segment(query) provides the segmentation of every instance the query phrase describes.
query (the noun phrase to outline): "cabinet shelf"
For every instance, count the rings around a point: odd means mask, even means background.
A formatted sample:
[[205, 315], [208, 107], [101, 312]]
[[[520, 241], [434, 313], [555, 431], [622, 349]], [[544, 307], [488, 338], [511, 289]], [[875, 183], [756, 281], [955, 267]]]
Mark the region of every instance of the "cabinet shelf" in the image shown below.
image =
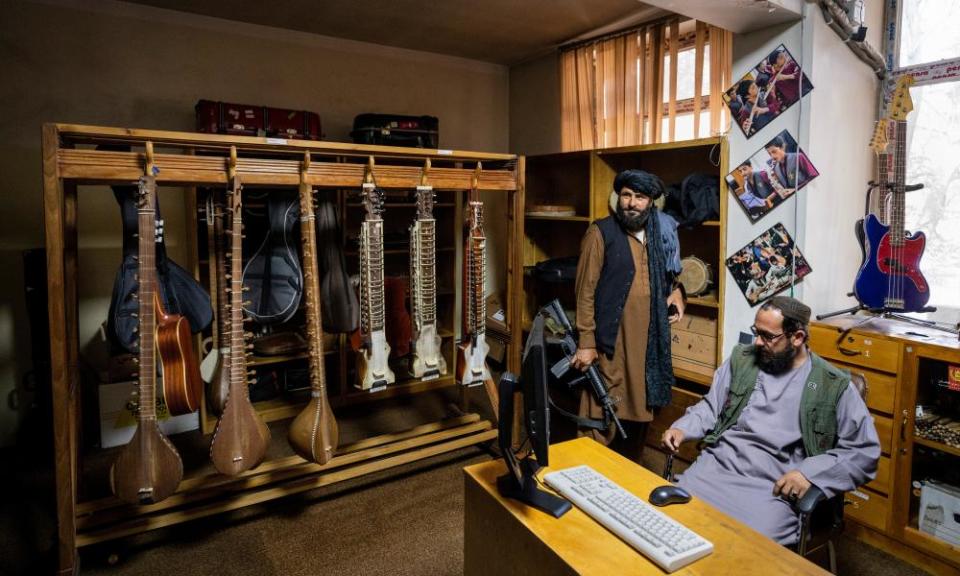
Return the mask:
[[[386, 202], [382, 205], [386, 208], [416, 208], [417, 206], [416, 202]], [[448, 208], [455, 207], [455, 203], [449, 202], [436, 202], [432, 205], [436, 208]], [[345, 205], [350, 208], [363, 208], [363, 203], [349, 202]]]
[[687, 370], [682, 368], [674, 367], [673, 370], [675, 377], [681, 379], [708, 386], [712, 385], [713, 379], [712, 375], [707, 375]]
[[687, 304], [714, 308], [719, 308], [720, 304], [716, 292], [711, 292], [700, 296], [692, 297], [688, 297]]
[[557, 216], [535, 215], [526, 214], [525, 218], [529, 220], [554, 221], [571, 222], [591, 222], [591, 218], [587, 216]]
[[943, 443], [927, 439], [919, 436], [914, 436], [914, 443], [928, 448], [960, 457], [960, 448]]
[[[248, 368], [288, 362], [298, 360], [309, 358], [309, 351], [304, 351], [296, 354], [269, 356], [257, 356], [255, 355], [248, 359], [246, 364]], [[329, 355], [338, 353], [338, 348], [332, 348], [334, 349], [324, 350], [324, 355]]]

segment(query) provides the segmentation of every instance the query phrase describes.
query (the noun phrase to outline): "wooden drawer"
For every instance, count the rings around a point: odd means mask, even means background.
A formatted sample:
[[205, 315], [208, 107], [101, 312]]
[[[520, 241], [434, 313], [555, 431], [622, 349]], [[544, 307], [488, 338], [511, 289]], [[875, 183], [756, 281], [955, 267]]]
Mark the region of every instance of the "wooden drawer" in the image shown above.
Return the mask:
[[874, 420], [875, 427], [878, 435], [882, 453], [889, 455], [892, 453], [893, 430], [893, 419], [873, 413], [872, 416]]
[[841, 353], [836, 342], [839, 333], [836, 329], [813, 325], [810, 329], [810, 345], [812, 349], [823, 357], [868, 368], [891, 373], [896, 373], [898, 368], [900, 343], [872, 335], [867, 335], [851, 332], [845, 336], [840, 346], [853, 355]]
[[879, 460], [875, 479], [867, 484], [867, 487], [884, 494], [890, 494], [891, 478], [891, 461], [889, 457], [885, 456], [881, 456]]
[[845, 493], [845, 517], [882, 531], [886, 531], [889, 517], [889, 500], [885, 497], [864, 487], [856, 491]]
[[896, 376], [868, 369], [857, 365], [831, 360], [831, 363], [840, 368], [847, 370], [853, 374], [862, 374], [867, 384], [866, 405], [871, 409], [891, 415], [894, 411], [897, 382]]

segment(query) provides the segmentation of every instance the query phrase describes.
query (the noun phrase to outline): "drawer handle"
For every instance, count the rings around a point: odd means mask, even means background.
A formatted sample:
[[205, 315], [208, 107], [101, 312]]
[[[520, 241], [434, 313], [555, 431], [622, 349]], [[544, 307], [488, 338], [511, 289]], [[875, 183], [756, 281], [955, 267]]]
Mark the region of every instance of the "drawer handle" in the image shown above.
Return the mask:
[[851, 329], [847, 329], [842, 331], [837, 339], [835, 344], [838, 351], [842, 354], [846, 356], [856, 356], [862, 354], [863, 352], [859, 350], [854, 350], [843, 347], [842, 343], [849, 333]]

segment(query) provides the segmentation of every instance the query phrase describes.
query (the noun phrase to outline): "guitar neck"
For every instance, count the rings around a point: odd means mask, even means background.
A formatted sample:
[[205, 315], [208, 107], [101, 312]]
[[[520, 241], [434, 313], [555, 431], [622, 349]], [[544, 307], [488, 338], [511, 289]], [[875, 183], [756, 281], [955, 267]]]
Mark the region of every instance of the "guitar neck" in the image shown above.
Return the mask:
[[383, 226], [383, 220], [378, 216], [368, 215], [362, 225], [361, 236], [361, 280], [362, 286], [361, 311], [363, 330], [367, 334], [384, 329]]
[[229, 239], [224, 229], [224, 206], [213, 203], [216, 214], [214, 219], [215, 252], [219, 309], [217, 313], [217, 318], [220, 346], [227, 347], [230, 342], [228, 335], [229, 327], [230, 294], [227, 279], [227, 256]]
[[464, 280], [466, 285], [464, 307], [464, 321], [465, 331], [474, 340], [485, 332], [485, 300], [484, 295], [486, 260], [486, 240], [482, 225], [482, 203], [472, 199], [469, 203], [470, 208], [469, 225], [465, 250], [465, 276]]
[[907, 126], [905, 120], [896, 120], [896, 127], [894, 157], [894, 178], [891, 188], [890, 245], [898, 247], [904, 245], [905, 184], [906, 146], [906, 136]]
[[435, 324], [436, 318], [436, 281], [435, 264], [436, 260], [435, 221], [431, 218], [418, 220], [414, 229], [416, 234], [411, 238], [412, 244], [411, 262], [412, 266], [411, 275], [413, 310], [414, 321], [418, 327]]
[[304, 295], [306, 318], [306, 331], [310, 354], [310, 368], [311, 388], [316, 391], [325, 391], [325, 375], [320, 306], [318, 264], [316, 254], [316, 231], [312, 189], [307, 185], [302, 185], [300, 193], [301, 232], [304, 282]]
[[[138, 421], [156, 420], [156, 406], [155, 319], [156, 277], [155, 256], [156, 252], [155, 235], [155, 217], [153, 193], [147, 193], [147, 205], [139, 210], [138, 251], [138, 279], [139, 283], [138, 296], [139, 308], [138, 312], [139, 328], [139, 356]], [[142, 178], [141, 189], [145, 186], [153, 188], [153, 178]]]

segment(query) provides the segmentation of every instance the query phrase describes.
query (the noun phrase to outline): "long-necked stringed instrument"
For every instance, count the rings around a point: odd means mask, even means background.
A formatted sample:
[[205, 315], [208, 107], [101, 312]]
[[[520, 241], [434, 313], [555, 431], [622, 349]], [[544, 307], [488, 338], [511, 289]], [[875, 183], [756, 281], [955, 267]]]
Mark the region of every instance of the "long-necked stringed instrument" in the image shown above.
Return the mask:
[[395, 376], [388, 364], [390, 348], [386, 338], [385, 325], [383, 244], [383, 192], [375, 184], [373, 174], [373, 158], [371, 157], [366, 172], [362, 190], [363, 201], [366, 211], [365, 221], [361, 224], [360, 245], [360, 280], [361, 328], [363, 344], [357, 355], [358, 388], [372, 392], [378, 391], [395, 381]]
[[309, 368], [311, 387], [311, 400], [289, 426], [288, 441], [296, 453], [307, 460], [325, 464], [332, 458], [338, 443], [338, 431], [336, 422], [327, 397], [321, 317], [321, 311], [313, 189], [304, 179], [311, 160], [306, 152], [301, 174], [300, 198], [302, 261], [304, 280], [304, 301], [306, 316], [306, 332], [309, 349]]
[[218, 304], [216, 312], [217, 332], [215, 347], [219, 346], [219, 350], [212, 350], [210, 354], [216, 354], [214, 370], [208, 388], [207, 403], [212, 413], [218, 416], [222, 414], [230, 391], [230, 368], [226, 360], [229, 356], [230, 349], [229, 319], [231, 312], [229, 286], [226, 269], [226, 254], [228, 250], [224, 222], [225, 206], [212, 195], [207, 209], [212, 211], [213, 222], [210, 258], [215, 261], [215, 278], [211, 283], [213, 289], [217, 294], [215, 300]]
[[229, 372], [230, 382], [229, 393], [221, 416], [216, 427], [210, 450], [211, 459], [218, 472], [229, 475], [237, 475], [260, 464], [264, 459], [270, 440], [269, 429], [257, 413], [249, 399], [248, 376], [246, 365], [246, 344], [244, 331], [242, 269], [242, 216], [241, 187], [238, 176], [231, 177], [230, 210], [232, 222], [230, 233], [230, 298], [228, 334], [229, 351], [221, 361], [223, 368]]
[[[905, 185], [906, 145], [906, 117], [913, 107], [908, 88], [913, 82], [912, 76], [904, 75], [899, 79], [891, 101], [890, 119], [895, 123], [894, 161], [893, 180], [887, 184], [891, 203], [889, 225], [884, 225], [876, 214], [868, 214], [863, 225], [864, 239], [863, 243], [864, 263], [857, 275], [854, 286], [854, 294], [861, 305], [872, 310], [884, 310], [902, 312], [918, 312], [924, 309], [929, 299], [929, 287], [919, 267], [919, 263], [925, 246], [925, 234], [919, 231], [908, 235], [904, 229], [905, 192], [916, 187]], [[874, 135], [882, 137], [872, 144], [879, 153], [887, 146], [883, 138], [885, 132], [878, 131]]]
[[478, 187], [481, 165], [478, 161], [469, 196], [466, 220], [463, 266], [462, 337], [458, 347], [457, 380], [464, 386], [480, 385], [491, 379], [489, 369], [486, 363], [489, 347], [485, 340], [486, 314], [485, 294], [486, 240], [482, 225], [483, 211], [483, 204], [479, 199]]
[[426, 163], [420, 184], [417, 188], [417, 216], [410, 230], [410, 263], [411, 267], [410, 282], [410, 298], [414, 329], [414, 353], [412, 366], [414, 377], [426, 379], [436, 378], [447, 373], [446, 361], [441, 352], [441, 339], [438, 333], [436, 317], [436, 222], [433, 216], [433, 210], [435, 194], [427, 179], [430, 163], [429, 158]]
[[137, 427], [134, 435], [115, 461], [110, 472], [111, 487], [115, 495], [123, 501], [136, 504], [149, 504], [161, 501], [175, 492], [183, 475], [182, 461], [176, 449], [159, 429], [156, 410], [155, 310], [157, 306], [155, 254], [155, 178], [151, 175], [142, 177], [139, 182], [138, 281], [139, 382], [136, 406]]
[[[189, 414], [198, 410], [203, 394], [203, 386], [195, 351], [189, 323], [186, 317], [180, 314], [166, 312], [158, 292], [154, 291], [156, 331], [156, 344], [161, 363], [163, 379], [163, 395], [167, 408], [171, 415]], [[163, 220], [158, 220], [155, 229], [156, 243], [162, 242], [163, 234]]]

